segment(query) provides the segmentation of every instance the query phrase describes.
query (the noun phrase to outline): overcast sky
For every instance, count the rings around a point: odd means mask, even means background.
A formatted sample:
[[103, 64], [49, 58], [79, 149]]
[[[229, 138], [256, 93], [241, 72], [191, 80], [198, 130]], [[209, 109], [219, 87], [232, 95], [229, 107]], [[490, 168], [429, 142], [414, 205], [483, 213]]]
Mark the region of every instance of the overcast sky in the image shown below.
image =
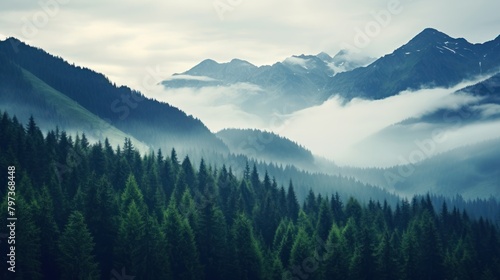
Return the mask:
[[[457, 1], [447, 0], [361, 0], [357, 1], [337, 0], [277, 0], [273, 1], [255, 0], [145, 0], [141, 1], [121, 0], [2, 0], [0, 4], [0, 37], [13, 36], [50, 52], [78, 65], [89, 67], [105, 74], [113, 81], [119, 84], [125, 84], [148, 93], [143, 81], [152, 75], [157, 81], [177, 72], [183, 72], [207, 57], [222, 62], [238, 57], [257, 65], [274, 63], [294, 54], [314, 54], [325, 51], [333, 56], [340, 48], [350, 45], [369, 55], [377, 57], [390, 52], [406, 42], [426, 27], [433, 27], [455, 37], [463, 37], [472, 42], [483, 42], [495, 38], [500, 32], [500, 0]], [[360, 36], [360, 31], [366, 35], [363, 42]], [[375, 14], [381, 15], [377, 20]]]

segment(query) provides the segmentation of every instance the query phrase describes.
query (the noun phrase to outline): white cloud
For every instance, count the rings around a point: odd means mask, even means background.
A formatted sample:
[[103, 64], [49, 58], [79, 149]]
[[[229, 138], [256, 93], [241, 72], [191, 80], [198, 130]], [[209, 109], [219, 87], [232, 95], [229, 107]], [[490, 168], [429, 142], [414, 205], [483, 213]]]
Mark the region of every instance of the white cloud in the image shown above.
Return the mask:
[[[320, 105], [308, 108], [294, 113], [287, 117], [286, 124], [277, 128], [269, 128], [279, 134], [298, 142], [310, 149], [313, 153], [324, 156], [344, 165], [390, 165], [397, 164], [397, 158], [389, 154], [383, 154], [375, 152], [361, 155], [357, 151], [361, 142], [370, 149], [393, 149], [395, 153], [402, 153], [394, 150], [395, 146], [390, 147], [401, 138], [395, 137], [391, 141], [371, 143], [369, 137], [390, 126], [410, 118], [416, 118], [443, 108], [452, 108], [456, 109], [465, 104], [469, 104], [479, 100], [481, 98], [463, 94], [454, 94], [455, 91], [469, 85], [474, 84], [478, 81], [468, 81], [451, 88], [424, 89], [412, 92], [406, 91], [394, 96], [381, 100], [372, 100], [354, 99], [346, 104], [337, 97], [332, 98]], [[410, 144], [421, 134], [412, 134]], [[428, 131], [428, 128], [421, 131]]]
[[[463, 105], [477, 102], [480, 98], [461, 93], [454, 93], [459, 89], [476, 83], [482, 79], [464, 82], [452, 88], [423, 89], [416, 91], [406, 91], [394, 96], [381, 100], [372, 100], [354, 99], [347, 103], [337, 97], [331, 98], [322, 104], [286, 115], [280, 114], [270, 115], [262, 112], [248, 112], [247, 102], [253, 99], [252, 94], [267, 94], [255, 85], [242, 83], [229, 86], [207, 87], [196, 89], [189, 88], [175, 89], [159, 89], [155, 97], [174, 105], [199, 118], [214, 132], [224, 128], [234, 127], [245, 128], [256, 128], [272, 131], [302, 144], [314, 153], [335, 160], [338, 164], [362, 166], [388, 166], [400, 163], [397, 156], [406, 154], [413, 149], [413, 141], [429, 136], [435, 125], [421, 123], [397, 128], [394, 136], [386, 139], [372, 138], [379, 132], [406, 119], [419, 117], [443, 108], [456, 109]], [[464, 134], [453, 139], [458, 130], [454, 129], [450, 135], [450, 142], [439, 149], [443, 151], [461, 142], [466, 143], [484, 138], [481, 133], [472, 137], [462, 137], [469, 130], [462, 130]]]
[[478, 109], [481, 110], [482, 117], [486, 118], [491, 116], [500, 114], [500, 105], [496, 104], [483, 104], [481, 105], [473, 106], [474, 109]]
[[262, 91], [258, 86], [247, 83], [239, 83], [227, 86], [220, 86], [196, 88], [171, 88], [165, 89], [159, 86], [154, 93], [154, 97], [159, 100], [167, 102], [202, 120], [212, 132], [216, 132], [224, 128], [238, 127], [245, 128], [262, 128], [266, 123], [259, 115], [246, 112], [243, 108], [245, 108], [245, 103], [249, 98], [262, 93]]
[[287, 64], [298, 65], [306, 69], [307, 69], [308, 65], [307, 64], [309, 60], [297, 57], [287, 57], [283, 62]]
[[212, 81], [216, 81], [218, 80], [209, 77], [203, 76], [184, 75], [174, 75], [165, 79], [166, 81], [173, 80], [187, 80], [204, 81], [208, 82]]

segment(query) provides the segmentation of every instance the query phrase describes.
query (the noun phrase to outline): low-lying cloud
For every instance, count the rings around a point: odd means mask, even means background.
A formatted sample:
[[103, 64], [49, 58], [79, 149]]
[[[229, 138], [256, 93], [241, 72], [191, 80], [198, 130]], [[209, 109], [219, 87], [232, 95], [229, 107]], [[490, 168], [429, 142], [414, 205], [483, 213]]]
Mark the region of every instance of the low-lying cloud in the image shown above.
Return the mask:
[[[441, 145], [436, 152], [440, 152], [466, 144], [500, 136], [500, 128], [498, 133], [490, 133], [492, 127], [500, 127], [500, 123], [490, 123], [482, 125], [457, 126], [453, 123], [444, 122], [437, 124], [418, 123], [404, 126], [396, 124], [408, 119], [421, 117], [441, 109], [457, 109], [465, 105], [474, 104], [482, 98], [456, 91], [460, 89], [478, 82], [478, 80], [461, 83], [451, 88], [436, 88], [402, 92], [398, 95], [381, 100], [354, 99], [348, 102], [336, 96], [331, 98], [320, 105], [307, 108], [290, 114], [270, 116], [269, 112], [256, 113], [247, 111], [246, 104], [255, 98], [255, 95], [264, 94], [257, 86], [249, 84], [237, 84], [229, 86], [207, 87], [202, 88], [162, 89], [156, 97], [182, 109], [200, 119], [214, 132], [227, 128], [256, 128], [271, 131], [295, 141], [311, 150], [315, 154], [331, 159], [341, 165], [368, 166], [388, 166], [401, 164], [399, 155], [406, 155], [414, 146], [413, 142], [428, 137], [436, 127], [446, 130], [448, 125], [454, 128], [449, 130], [447, 143]], [[483, 106], [477, 109], [484, 110], [484, 114], [490, 114], [497, 111], [498, 106]], [[392, 133], [380, 133], [392, 128]], [[383, 136], [374, 137], [379, 134]]]
[[316, 154], [335, 160], [338, 164], [351, 164], [360, 165], [364, 162], [369, 165], [377, 165], [377, 159], [370, 160], [370, 154], [365, 154], [365, 160], [351, 158], [358, 143], [387, 127], [407, 119], [416, 118], [443, 108], [455, 109], [459, 106], [475, 102], [479, 98], [464, 94], [453, 94], [461, 85], [454, 88], [448, 89], [443, 88], [427, 89], [411, 92], [406, 91], [398, 95], [381, 100], [372, 100], [354, 99], [346, 104], [338, 97], [331, 98], [321, 105], [305, 109], [292, 114], [289, 118], [286, 127], [281, 128], [280, 134], [290, 138], [306, 146]]
[[198, 118], [202, 120], [212, 132], [216, 132], [225, 128], [265, 128], [265, 121], [258, 115], [246, 112], [243, 108], [245, 103], [251, 98], [262, 93], [262, 90], [256, 85], [245, 83], [238, 83], [227, 86], [213, 86], [198, 88], [160, 88], [154, 93], [153, 97], [159, 100], [164, 101], [183, 110], [188, 114]]

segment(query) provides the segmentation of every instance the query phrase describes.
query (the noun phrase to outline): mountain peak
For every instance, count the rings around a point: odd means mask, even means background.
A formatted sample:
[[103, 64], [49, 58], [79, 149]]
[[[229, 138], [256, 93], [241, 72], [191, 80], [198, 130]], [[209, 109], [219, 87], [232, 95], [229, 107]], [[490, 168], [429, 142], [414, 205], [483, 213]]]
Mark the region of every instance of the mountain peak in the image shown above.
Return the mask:
[[451, 40], [452, 38], [446, 34], [437, 30], [433, 28], [426, 28], [421, 32], [414, 37], [410, 42], [433, 42], [447, 40]]
[[459, 39], [455, 39], [442, 32], [439, 31], [433, 28], [426, 28], [409, 41], [409, 42], [397, 50], [407, 53], [424, 50], [437, 45], [444, 45], [448, 42], [456, 41]]
[[5, 39], [1, 41], [8, 41], [21, 42], [20, 40], [14, 37], [9, 37], [5, 38], [4, 36]]
[[254, 65], [249, 62], [245, 60], [237, 59], [239, 58], [235, 58], [233, 59], [228, 63], [230, 64], [237, 65], [250, 66], [255, 67]]
[[445, 34], [436, 29], [432, 28], [426, 28], [419, 34], [426, 34], [424, 33], [431, 34], [440, 34], [438, 33]]
[[208, 65], [219, 64], [219, 63], [212, 59], [207, 59], [203, 60], [203, 61], [198, 64], [200, 65]]
[[332, 57], [328, 54], [324, 52], [320, 52], [320, 53], [316, 55], [316, 56], [322, 60], [327, 62], [331, 62], [332, 61]]

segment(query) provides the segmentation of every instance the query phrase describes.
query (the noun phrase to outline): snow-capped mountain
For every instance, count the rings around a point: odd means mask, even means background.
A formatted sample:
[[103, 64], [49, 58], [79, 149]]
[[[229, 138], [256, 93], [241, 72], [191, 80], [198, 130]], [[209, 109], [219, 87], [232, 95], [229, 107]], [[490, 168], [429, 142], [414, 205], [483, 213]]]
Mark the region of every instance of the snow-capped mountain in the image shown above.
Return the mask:
[[424, 87], [451, 86], [465, 79], [469, 79], [481, 74], [487, 74], [500, 69], [500, 35], [494, 40], [481, 44], [473, 44], [462, 38], [453, 38], [434, 29], [427, 28], [407, 43], [390, 54], [384, 56], [368, 66], [355, 69], [351, 71], [338, 74], [330, 80], [325, 98], [329, 97], [333, 93], [338, 93], [348, 99], [359, 97], [371, 99], [380, 99], [397, 94], [402, 91], [409, 89], [418, 89]]

